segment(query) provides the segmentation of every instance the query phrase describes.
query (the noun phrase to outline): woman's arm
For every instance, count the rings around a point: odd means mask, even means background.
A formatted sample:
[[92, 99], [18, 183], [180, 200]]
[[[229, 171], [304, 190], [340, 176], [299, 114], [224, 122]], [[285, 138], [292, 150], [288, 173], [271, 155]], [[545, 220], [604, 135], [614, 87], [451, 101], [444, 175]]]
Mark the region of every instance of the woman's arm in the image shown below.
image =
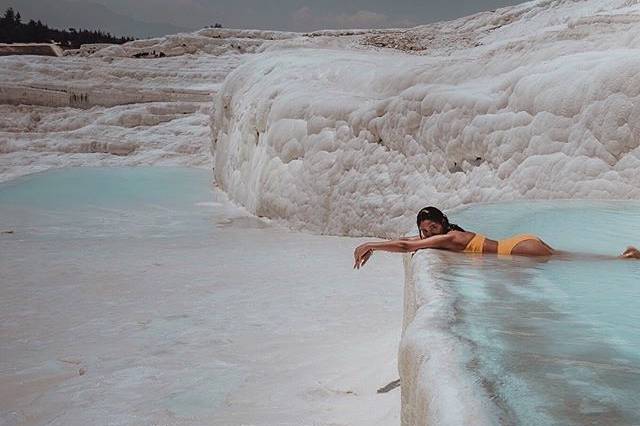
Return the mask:
[[403, 253], [408, 252], [412, 252], [420, 249], [429, 248], [452, 249], [454, 236], [450, 234], [436, 235], [428, 238], [413, 240], [395, 240], [378, 242], [366, 243], [359, 246], [355, 249], [354, 254], [355, 261], [354, 268], [359, 268], [364, 265], [375, 249], [378, 250]]
[[397, 239], [400, 240], [405, 241], [410, 240], [417, 240], [422, 238], [418, 235], [414, 235], [416, 236], [405, 237], [401, 237]]
[[407, 252], [412, 252], [416, 251], [420, 249], [428, 248], [443, 249], [455, 249], [455, 233], [446, 233], [448, 234], [435, 235], [427, 238], [414, 240], [405, 242], [405, 247]]

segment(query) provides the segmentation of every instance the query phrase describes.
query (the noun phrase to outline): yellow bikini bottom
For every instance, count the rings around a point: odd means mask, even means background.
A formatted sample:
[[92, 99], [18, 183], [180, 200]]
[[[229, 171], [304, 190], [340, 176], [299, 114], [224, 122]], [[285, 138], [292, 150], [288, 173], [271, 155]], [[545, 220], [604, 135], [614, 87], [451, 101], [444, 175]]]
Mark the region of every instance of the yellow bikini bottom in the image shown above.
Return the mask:
[[[540, 241], [540, 238], [531, 234], [519, 234], [512, 237], [498, 241], [497, 254], [502, 255], [510, 255], [514, 247], [520, 242], [533, 239]], [[463, 252], [478, 253], [482, 253], [484, 244], [486, 237], [480, 234], [475, 234], [473, 238], [469, 242]]]
[[497, 254], [502, 255], [510, 255], [514, 247], [519, 243], [523, 241], [530, 240], [536, 240], [540, 241], [540, 238], [535, 235], [529, 234], [519, 234], [509, 238], [498, 241]]

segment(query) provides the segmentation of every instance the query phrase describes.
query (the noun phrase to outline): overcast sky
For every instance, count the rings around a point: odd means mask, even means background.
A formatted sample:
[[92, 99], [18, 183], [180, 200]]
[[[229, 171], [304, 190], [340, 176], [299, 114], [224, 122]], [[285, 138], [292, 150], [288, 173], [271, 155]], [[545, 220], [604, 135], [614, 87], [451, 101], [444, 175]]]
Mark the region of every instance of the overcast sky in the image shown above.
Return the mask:
[[[114, 16], [123, 15], [131, 19], [130, 29], [133, 34], [136, 21], [162, 23], [185, 29], [196, 29], [219, 22], [226, 28], [251, 28], [302, 31], [336, 28], [376, 28], [413, 26], [441, 20], [447, 20], [483, 11], [520, 3], [520, 0], [312, 0], [65, 0], [65, 6], [70, 2], [83, 3], [76, 8], [64, 6], [65, 14], [74, 15], [74, 8], [79, 12], [91, 3], [98, 3], [114, 12]], [[42, 13], [36, 17], [46, 23], [60, 18], [60, 0], [0, 0], [0, 6], [12, 5], [15, 9], [26, 8], [28, 3], [32, 6], [24, 18], [31, 19], [31, 14]]]

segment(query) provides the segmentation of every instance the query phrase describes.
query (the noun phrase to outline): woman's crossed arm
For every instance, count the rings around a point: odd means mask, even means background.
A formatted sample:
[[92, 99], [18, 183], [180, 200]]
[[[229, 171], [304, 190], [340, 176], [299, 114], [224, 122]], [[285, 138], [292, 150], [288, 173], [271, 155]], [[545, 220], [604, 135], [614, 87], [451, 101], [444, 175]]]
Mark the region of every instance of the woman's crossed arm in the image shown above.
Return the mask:
[[354, 252], [354, 256], [355, 260], [354, 267], [358, 269], [366, 263], [374, 250], [378, 250], [403, 253], [416, 251], [420, 249], [430, 248], [441, 249], [452, 249], [456, 246], [455, 241], [455, 235], [450, 233], [446, 234], [437, 235], [422, 239], [402, 239], [378, 242], [365, 243], [357, 247]]

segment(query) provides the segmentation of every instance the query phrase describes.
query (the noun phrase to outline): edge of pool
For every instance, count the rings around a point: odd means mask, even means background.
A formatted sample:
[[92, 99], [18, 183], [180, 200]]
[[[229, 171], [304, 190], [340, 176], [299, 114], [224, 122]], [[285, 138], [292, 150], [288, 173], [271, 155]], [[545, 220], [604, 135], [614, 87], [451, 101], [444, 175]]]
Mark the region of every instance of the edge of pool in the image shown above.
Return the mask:
[[500, 424], [499, 410], [479, 380], [466, 366], [472, 359], [471, 346], [452, 333], [451, 328], [456, 319], [455, 310], [456, 296], [443, 286], [446, 264], [439, 253], [423, 250], [413, 255], [406, 253], [403, 257], [405, 275], [402, 334], [398, 352], [398, 367], [401, 384], [401, 426], [438, 424], [455, 425], [491, 425]]

